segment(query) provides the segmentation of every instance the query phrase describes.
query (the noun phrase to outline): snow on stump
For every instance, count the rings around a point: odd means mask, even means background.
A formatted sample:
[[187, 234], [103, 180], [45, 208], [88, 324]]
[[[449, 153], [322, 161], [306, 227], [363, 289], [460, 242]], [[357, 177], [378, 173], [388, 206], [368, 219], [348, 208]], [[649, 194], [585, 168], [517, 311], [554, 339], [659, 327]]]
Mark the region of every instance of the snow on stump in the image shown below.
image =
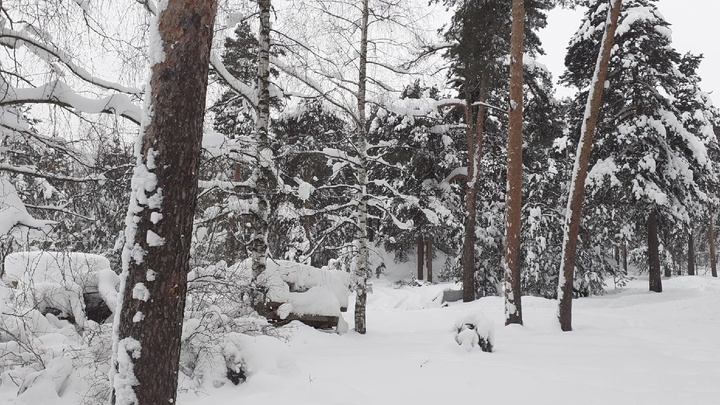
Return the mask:
[[478, 348], [484, 352], [492, 352], [494, 344], [494, 324], [481, 313], [476, 313], [464, 317], [458, 320], [455, 325], [455, 341], [469, 352]]
[[258, 311], [271, 322], [277, 325], [284, 325], [294, 320], [319, 329], [330, 329], [335, 328], [338, 333], [344, 333], [347, 329], [347, 325], [341, 314], [347, 308], [350, 292], [349, 287], [351, 280], [349, 273], [336, 270], [319, 269], [312, 266], [281, 260], [267, 262], [266, 270], [258, 276], [257, 283], [266, 288], [265, 305]]
[[37, 309], [44, 314], [49, 313], [68, 320], [83, 327], [87, 318], [100, 323], [108, 319], [114, 311], [119, 277], [111, 270], [109, 260], [102, 256], [82, 253], [37, 251], [13, 253], [5, 257], [3, 281], [19, 290], [18, 296], [24, 304]]

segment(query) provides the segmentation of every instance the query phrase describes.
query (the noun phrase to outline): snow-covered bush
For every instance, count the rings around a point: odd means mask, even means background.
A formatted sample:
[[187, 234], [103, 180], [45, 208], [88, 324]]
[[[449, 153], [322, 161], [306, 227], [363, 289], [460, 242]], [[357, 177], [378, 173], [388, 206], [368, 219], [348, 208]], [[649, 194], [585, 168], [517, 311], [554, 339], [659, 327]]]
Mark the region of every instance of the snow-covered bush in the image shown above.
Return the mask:
[[477, 348], [485, 352], [492, 352], [494, 345], [494, 324], [481, 313], [470, 314], [458, 320], [455, 324], [454, 330], [455, 332], [455, 340], [458, 344], [469, 352]]

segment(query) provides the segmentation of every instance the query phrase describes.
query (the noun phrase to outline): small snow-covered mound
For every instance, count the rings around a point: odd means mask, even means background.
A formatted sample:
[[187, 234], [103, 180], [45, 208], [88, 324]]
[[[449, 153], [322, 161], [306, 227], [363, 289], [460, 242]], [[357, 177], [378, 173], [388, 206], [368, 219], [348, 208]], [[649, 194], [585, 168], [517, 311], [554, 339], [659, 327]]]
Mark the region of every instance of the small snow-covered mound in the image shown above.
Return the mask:
[[455, 341], [462, 347], [469, 352], [474, 350], [479, 349], [485, 352], [492, 352], [494, 344], [494, 326], [493, 322], [489, 320], [480, 312], [477, 312], [463, 316], [455, 324]]

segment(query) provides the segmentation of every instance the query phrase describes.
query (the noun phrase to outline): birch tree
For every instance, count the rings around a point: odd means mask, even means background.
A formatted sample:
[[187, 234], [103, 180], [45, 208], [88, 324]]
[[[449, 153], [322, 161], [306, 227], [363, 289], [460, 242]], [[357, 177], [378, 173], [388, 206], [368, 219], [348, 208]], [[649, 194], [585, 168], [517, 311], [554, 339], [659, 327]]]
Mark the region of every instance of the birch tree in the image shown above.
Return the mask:
[[622, 0], [610, 0], [601, 47], [597, 57], [597, 61], [591, 85], [591, 91], [588, 95], [581, 131], [581, 137], [577, 147], [576, 157], [571, 180], [571, 188], [566, 211], [562, 259], [560, 266], [560, 275], [558, 283], [558, 317], [562, 331], [570, 331], [572, 318], [572, 291], [574, 278], [575, 254], [580, 224], [580, 218], [591, 149], [601, 104], [602, 95], [606, 80], [610, 56], [621, 7]]
[[150, 56], [151, 74], [146, 93], [143, 123], [135, 150], [137, 161], [132, 183], [132, 193], [127, 215], [120, 290], [115, 319], [114, 350], [111, 378], [114, 404], [145, 404], [176, 403], [180, 347], [189, 266], [190, 246], [197, 189], [199, 159], [202, 139], [208, 71], [216, 5], [214, 1], [171, 0], [158, 4], [150, 29]]

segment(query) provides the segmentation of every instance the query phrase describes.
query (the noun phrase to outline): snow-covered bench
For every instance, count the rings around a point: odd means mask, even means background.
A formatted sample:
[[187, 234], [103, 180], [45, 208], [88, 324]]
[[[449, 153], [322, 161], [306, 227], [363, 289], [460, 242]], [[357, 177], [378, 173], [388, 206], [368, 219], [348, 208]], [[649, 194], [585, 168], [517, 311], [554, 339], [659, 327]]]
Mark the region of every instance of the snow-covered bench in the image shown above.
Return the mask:
[[281, 260], [268, 260], [265, 271], [258, 276], [257, 284], [267, 288], [264, 307], [260, 310], [268, 320], [277, 324], [284, 324], [296, 319], [312, 327], [329, 329], [335, 327], [340, 334], [347, 330], [347, 325], [341, 313], [347, 309], [350, 292], [349, 287], [351, 280], [350, 274], [337, 270], [318, 269], [312, 266]]
[[7, 285], [15, 287], [19, 298], [26, 305], [45, 313], [49, 312], [71, 321], [82, 327], [88, 318], [101, 323], [114, 312], [119, 278], [111, 269], [109, 260], [102, 256], [84, 253], [36, 251], [13, 253], [5, 257], [3, 280]]

